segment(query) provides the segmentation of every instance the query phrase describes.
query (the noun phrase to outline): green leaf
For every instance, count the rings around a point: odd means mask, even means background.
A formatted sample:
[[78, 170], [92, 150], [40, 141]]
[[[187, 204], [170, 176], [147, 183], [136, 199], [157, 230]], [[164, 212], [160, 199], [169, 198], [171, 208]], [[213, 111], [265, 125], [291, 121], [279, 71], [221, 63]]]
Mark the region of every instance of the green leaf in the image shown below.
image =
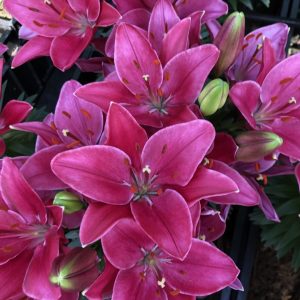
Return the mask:
[[270, 0], [259, 0], [267, 7], [271, 6], [270, 5]]
[[237, 0], [229, 0], [229, 1], [231, 5], [234, 10], [237, 10]]
[[241, 2], [242, 3], [247, 7], [252, 10], [253, 10], [253, 8], [252, 1], [250, 0], [240, 0]]

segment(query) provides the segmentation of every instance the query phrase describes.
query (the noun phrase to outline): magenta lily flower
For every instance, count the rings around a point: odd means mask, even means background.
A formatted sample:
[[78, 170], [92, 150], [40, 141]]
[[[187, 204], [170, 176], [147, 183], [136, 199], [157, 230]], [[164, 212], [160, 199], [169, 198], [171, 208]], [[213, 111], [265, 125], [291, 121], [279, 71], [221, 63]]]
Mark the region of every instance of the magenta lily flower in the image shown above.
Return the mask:
[[[120, 105], [112, 104], [108, 115], [106, 133], [107, 141], [105, 146], [96, 146], [84, 147], [58, 154], [52, 161], [52, 169], [57, 177], [74, 189], [86, 196], [98, 202], [106, 203], [112, 207], [106, 211], [106, 216], [110, 210], [111, 212], [109, 228], [121, 217], [128, 217], [128, 204], [130, 204], [131, 213], [147, 234], [166, 252], [175, 257], [184, 258], [190, 249], [192, 233], [192, 224], [188, 206], [184, 198], [171, 187], [178, 186], [184, 186], [189, 183], [197, 168], [214, 139], [214, 129], [209, 122], [202, 120], [197, 120], [184, 124], [175, 125], [164, 129], [156, 133], [148, 141], [146, 132], [138, 125], [133, 117]], [[83, 219], [81, 227], [81, 239], [86, 240], [90, 243], [97, 240], [100, 229], [94, 228], [93, 239], [91, 240], [91, 224], [99, 223], [99, 215], [96, 211], [101, 211], [101, 205], [91, 205], [86, 213], [89, 217]]]
[[177, 295], [181, 300], [181, 295], [198, 296], [203, 296], [211, 294], [224, 288], [234, 282], [237, 278], [239, 271], [232, 260], [226, 255], [216, 248], [208, 243], [199, 240], [193, 239], [191, 248], [186, 258], [182, 261], [169, 256], [146, 236], [136, 223], [132, 220], [123, 220], [102, 238], [103, 249], [107, 258], [116, 268], [120, 269], [114, 285], [112, 299], [149, 299], [171, 299]]
[[211, 45], [200, 46], [181, 52], [168, 61], [164, 68], [155, 51], [151, 46], [149, 42], [140, 31], [131, 25], [126, 24], [122, 24], [118, 26], [116, 37], [115, 62], [117, 73], [119, 80], [113, 79], [89, 84], [77, 90], [76, 95], [99, 106], [107, 113], [111, 101], [119, 103], [126, 107], [137, 120], [140, 124], [155, 127], [160, 127], [189, 121], [197, 119], [196, 115], [192, 111], [192, 107], [207, 77], [217, 60], [219, 52], [215, 46]]
[[71, 67], [91, 41], [97, 27], [109, 26], [113, 24], [118, 20], [120, 16], [116, 9], [105, 1], [94, 0], [81, 2], [72, 0], [65, 0], [61, 1], [55, 0], [47, 1], [23, 0], [4, 0], [4, 8], [23, 25], [33, 32], [37, 34], [37, 36], [32, 37], [18, 53], [14, 59], [12, 65], [16, 67], [31, 59], [41, 56], [50, 56], [55, 66], [63, 71]]
[[231, 81], [241, 81], [250, 80], [257, 81], [260, 85], [269, 71], [278, 63], [285, 58], [285, 49], [288, 37], [289, 27], [285, 24], [281, 23], [277, 23], [269, 26], [262, 27], [251, 32], [245, 36], [241, 52], [227, 73], [227, 74]]
[[38, 150], [55, 145], [61, 145], [65, 147], [65, 149], [70, 149], [87, 145], [91, 145], [98, 144], [102, 133], [103, 125], [103, 117], [101, 109], [93, 104], [87, 102], [74, 96], [74, 92], [82, 86], [76, 80], [70, 80], [63, 85], [56, 107], [54, 115], [50, 115], [42, 122], [27, 122], [19, 124], [14, 124], [11, 128], [35, 133], [38, 135], [37, 148], [36, 150]]
[[[211, 20], [218, 18], [223, 15], [227, 13], [228, 9], [227, 5], [224, 1], [218, 0], [191, 0], [187, 1], [179, 0], [173, 1], [167, 0], [172, 3], [175, 10], [180, 18], [184, 18], [189, 16], [194, 13], [200, 11], [205, 11], [205, 15], [204, 20], [205, 22]], [[121, 14], [137, 8], [143, 8], [151, 11], [157, 2], [156, 0], [148, 0], [144, 1], [138, 0], [130, 0], [126, 1], [118, 0], [113, 0]]]
[[[298, 131], [293, 129], [300, 127], [300, 96], [298, 87], [300, 79], [298, 69], [300, 65], [300, 55], [294, 55], [284, 60], [273, 68], [268, 74], [264, 80], [261, 87], [255, 82], [251, 81], [247, 81], [235, 84], [230, 91], [230, 96], [233, 102], [243, 115], [251, 127], [257, 130], [271, 131], [278, 135], [283, 141], [282, 145], [276, 150], [296, 160], [300, 160], [300, 136]], [[247, 94], [247, 100], [245, 97]]]
[[[46, 207], [40, 198], [30, 186], [13, 162], [8, 158], [4, 158], [1, 174], [1, 193], [8, 210], [0, 210], [0, 274], [2, 283], [6, 282], [6, 286], [0, 290], [0, 298], [5, 299], [16, 299], [15, 297], [23, 293], [30, 297], [37, 299], [57, 299], [60, 297], [59, 290], [52, 288], [49, 280], [48, 280], [51, 269], [52, 262], [59, 253], [59, 243], [61, 236], [59, 230], [62, 220], [62, 209], [56, 206]], [[18, 272], [13, 276], [9, 277], [11, 280], [7, 282], [8, 275], [6, 272], [12, 267], [17, 268]]]

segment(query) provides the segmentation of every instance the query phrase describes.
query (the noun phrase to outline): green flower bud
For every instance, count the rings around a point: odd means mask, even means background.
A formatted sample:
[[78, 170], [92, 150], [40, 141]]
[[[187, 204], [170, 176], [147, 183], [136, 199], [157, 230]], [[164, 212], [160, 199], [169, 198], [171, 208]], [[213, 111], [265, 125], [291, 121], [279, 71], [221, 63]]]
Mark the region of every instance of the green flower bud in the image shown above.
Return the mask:
[[220, 79], [215, 79], [208, 83], [202, 91], [199, 96], [198, 99], [201, 111], [204, 116], [209, 116], [213, 114], [219, 109], [223, 107], [225, 103], [228, 96], [229, 91], [229, 87], [228, 83]]
[[64, 213], [69, 214], [71, 214], [79, 211], [84, 208], [84, 204], [83, 203], [78, 196], [72, 193], [65, 191], [57, 193], [54, 199], [53, 204], [56, 205], [63, 207], [64, 207]]

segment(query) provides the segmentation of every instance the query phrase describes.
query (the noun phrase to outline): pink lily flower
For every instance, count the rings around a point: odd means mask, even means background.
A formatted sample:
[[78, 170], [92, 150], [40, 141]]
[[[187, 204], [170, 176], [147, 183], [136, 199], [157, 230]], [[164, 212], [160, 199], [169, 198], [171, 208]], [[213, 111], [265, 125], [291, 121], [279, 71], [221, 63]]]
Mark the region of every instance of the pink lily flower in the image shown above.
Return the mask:
[[[51, 270], [52, 262], [59, 253], [59, 248], [60, 240], [62, 236], [59, 230], [62, 220], [62, 209], [56, 206], [46, 207], [41, 199], [28, 183], [13, 162], [8, 158], [4, 158], [1, 174], [1, 194], [5, 203], [7, 206], [7, 210], [1, 210], [0, 225], [0, 280], [2, 287], [0, 293], [0, 299], [14, 299], [23, 293], [32, 298], [44, 300], [59, 299], [60, 295], [59, 289], [52, 287], [48, 278]], [[18, 269], [14, 276], [7, 277], [10, 268]]]
[[259, 28], [251, 32], [245, 36], [242, 48], [242, 50], [232, 66], [230, 68], [227, 74], [231, 81], [243, 81], [250, 80], [257, 81], [260, 85], [268, 73], [275, 65], [285, 58], [285, 49], [288, 37], [289, 28], [286, 24], [280, 23], [275, 24]]
[[50, 56], [55, 66], [63, 71], [71, 67], [91, 41], [96, 29], [99, 27], [109, 26], [115, 23], [120, 17], [118, 11], [105, 1], [94, 0], [88, 1], [64, 0], [39, 1], [31, 0], [21, 1], [23, 0], [5, 0], [4, 5], [5, 9], [22, 24], [37, 35], [31, 38], [21, 49], [13, 60], [12, 66], [16, 67], [26, 62], [31, 59], [41, 56]]
[[[224, 1], [218, 0], [191, 0], [187, 1], [179, 0], [172, 1], [168, 0], [171, 4], [172, 3], [175, 10], [180, 18], [184, 18], [189, 16], [195, 12], [201, 11], [205, 11], [205, 15], [204, 20], [205, 22], [211, 20], [218, 18], [223, 15], [227, 13], [228, 9], [227, 5]], [[118, 0], [114, 0], [115, 5], [116, 4], [118, 11], [122, 14], [134, 9], [141, 8], [151, 11], [157, 2], [156, 0], [148, 0], [144, 1], [138, 0], [130, 0], [126, 1]]]
[[[233, 261], [229, 257], [213, 246], [206, 242], [195, 239], [193, 239], [191, 248], [186, 258], [182, 261], [172, 257], [165, 253], [154, 242], [148, 238], [133, 220], [122, 220], [108, 233], [103, 237], [102, 242], [104, 252], [107, 258], [116, 268], [120, 269], [114, 285], [112, 299], [171, 299], [178, 294], [178, 298], [189, 296], [205, 296], [218, 291], [228, 286], [236, 280], [239, 272]], [[191, 297], [189, 299], [195, 299]]]
[[50, 165], [51, 160], [59, 153], [66, 150], [87, 145], [94, 145], [99, 143], [103, 128], [103, 115], [101, 109], [95, 105], [85, 101], [73, 95], [76, 90], [81, 86], [78, 82], [72, 80], [67, 82], [63, 85], [55, 111], [54, 115], [50, 114], [43, 122], [28, 122], [15, 124], [10, 128], [36, 133], [38, 136], [36, 147], [36, 153], [31, 156], [21, 170], [25, 177], [35, 189], [40, 191], [65, 189], [67, 185], [60, 181], [52, 172]]
[[125, 106], [137, 120], [141, 124], [158, 128], [164, 126], [185, 122], [197, 119], [196, 115], [192, 111], [192, 107], [207, 77], [217, 60], [219, 52], [215, 46], [211, 45], [200, 46], [181, 52], [168, 61], [163, 69], [155, 50], [151, 46], [149, 42], [140, 31], [131, 25], [125, 24], [118, 25], [116, 36], [115, 65], [119, 80], [115, 79], [92, 83], [82, 87], [76, 91], [76, 95], [88, 101], [96, 104], [107, 113], [111, 101], [119, 103]]
[[[300, 137], [299, 132], [293, 128], [300, 128], [300, 96], [298, 87], [300, 79], [298, 69], [300, 65], [300, 55], [294, 55], [284, 60], [278, 64], [268, 73], [261, 86], [252, 81], [247, 81], [235, 84], [230, 91], [230, 96], [232, 100], [252, 128], [258, 130], [271, 131], [278, 135], [284, 141], [277, 150], [287, 156], [300, 161]], [[247, 102], [246, 100], [245, 95], [247, 95]]]
[[98, 144], [102, 133], [103, 125], [103, 117], [101, 109], [95, 105], [78, 98], [79, 97], [74, 96], [74, 92], [81, 87], [80, 83], [74, 80], [70, 80], [63, 85], [56, 107], [54, 115], [49, 114], [43, 122], [27, 122], [19, 124], [15, 124], [10, 128], [36, 133], [38, 137], [36, 150], [38, 151], [44, 148], [56, 145], [63, 145], [66, 149], [70, 149], [87, 145], [93, 145]]
[[[134, 118], [120, 105], [112, 104], [107, 118], [106, 137], [106, 146], [97, 146], [85, 147], [58, 154], [52, 161], [52, 169], [56, 176], [71, 187], [86, 196], [100, 203], [90, 204], [81, 224], [80, 237], [83, 244], [94, 242], [113, 227], [122, 218], [130, 218], [132, 213], [134, 218], [148, 235], [167, 253], [181, 259], [185, 257], [191, 245], [192, 225], [189, 209], [185, 200], [176, 190], [181, 186], [186, 186], [191, 180], [198, 166], [212, 142], [214, 137], [214, 130], [209, 122], [202, 120], [197, 120], [184, 124], [175, 125], [158, 131], [147, 141], [147, 135], [143, 128], [139, 126]], [[208, 192], [209, 189], [201, 193], [223, 193], [236, 191], [236, 184], [228, 178], [224, 179], [229, 187]], [[94, 227], [100, 216], [104, 221], [102, 225]], [[200, 199], [192, 188], [194, 198]], [[200, 175], [198, 181], [202, 182]], [[103, 206], [100, 202], [108, 204]]]

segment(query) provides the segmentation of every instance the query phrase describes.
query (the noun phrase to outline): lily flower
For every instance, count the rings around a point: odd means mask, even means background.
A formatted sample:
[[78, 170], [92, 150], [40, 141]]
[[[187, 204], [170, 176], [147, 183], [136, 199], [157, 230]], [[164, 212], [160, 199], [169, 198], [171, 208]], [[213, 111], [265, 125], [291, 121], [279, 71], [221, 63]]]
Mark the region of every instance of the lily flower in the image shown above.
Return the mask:
[[230, 91], [230, 96], [233, 102], [253, 129], [273, 132], [283, 140], [282, 145], [277, 150], [287, 156], [300, 161], [300, 137], [299, 132], [294, 128], [300, 128], [300, 92], [298, 87], [300, 80], [299, 72], [300, 60], [300, 54], [289, 57], [278, 64], [268, 73], [261, 86], [253, 81], [247, 81], [235, 84]]
[[[59, 246], [62, 235], [60, 231], [63, 211], [60, 207], [54, 206], [46, 207], [39, 196], [30, 186], [12, 160], [8, 158], [4, 158], [1, 174], [1, 194], [8, 209], [0, 211], [0, 273], [1, 285], [0, 298], [5, 299], [16, 299], [15, 296], [25, 293], [29, 297], [42, 300], [59, 299], [61, 295], [59, 290], [52, 286], [48, 278], [50, 273], [53, 260], [59, 255]], [[18, 269], [14, 276], [8, 277], [12, 280], [6, 281], [8, 275], [7, 271], [10, 268]]]
[[232, 284], [237, 278], [239, 271], [232, 260], [222, 252], [213, 246], [206, 242], [195, 239], [193, 239], [191, 248], [185, 259], [181, 261], [168, 255], [154, 243], [150, 240], [133, 220], [122, 220], [108, 233], [102, 238], [103, 249], [106, 256], [113, 266], [120, 269], [114, 285], [112, 299], [147, 299], [171, 299], [177, 295], [179, 298], [190, 296], [205, 296], [218, 291]]
[[163, 69], [156, 52], [145, 37], [136, 27], [124, 23], [118, 26], [116, 37], [115, 62], [117, 74], [119, 79], [112, 79], [101, 82], [97, 82], [86, 85], [76, 91], [77, 96], [98, 105], [103, 111], [107, 113], [111, 101], [119, 103], [126, 107], [137, 120], [140, 124], [160, 128], [160, 127], [189, 121], [197, 119], [196, 115], [192, 111], [192, 107], [199, 94], [208, 75], [215, 64], [218, 58], [219, 51], [214, 45], [206, 45], [197, 47], [181, 52], [170, 59]]
[[41, 56], [50, 56], [55, 66], [63, 71], [70, 68], [76, 61], [91, 41], [96, 29], [100, 27], [110, 26], [116, 22], [120, 16], [116, 9], [105, 1], [93, 0], [89, 1], [65, 0], [53, 0], [49, 1], [35, 0], [5, 0], [4, 5], [5, 9], [24, 26], [37, 35], [32, 37], [19, 51], [13, 61], [12, 66], [17, 67], [31, 59]]
[[242, 49], [240, 53], [226, 74], [232, 82], [250, 80], [257, 81], [260, 85], [268, 73], [275, 65], [285, 58], [285, 49], [288, 37], [289, 27], [285, 24], [281, 23], [278, 23], [259, 28], [246, 35], [243, 42]]
[[44, 148], [56, 145], [61, 145], [68, 149], [70, 149], [87, 145], [93, 145], [98, 143], [102, 134], [103, 124], [103, 115], [100, 108], [75, 96], [74, 93], [77, 89], [81, 87], [80, 83], [74, 80], [70, 80], [63, 85], [59, 96], [54, 115], [49, 114], [43, 122], [26, 122], [19, 124], [14, 124], [11, 128], [13, 129], [32, 132], [38, 135], [36, 150], [38, 151]]
[[[100, 203], [90, 205], [82, 221], [80, 236], [82, 240], [92, 243], [113, 226], [120, 218], [129, 217], [128, 210], [130, 204], [130, 210], [134, 218], [148, 235], [167, 253], [181, 259], [186, 256], [191, 246], [192, 228], [191, 218], [188, 206], [184, 198], [173, 188], [187, 185], [192, 178], [198, 166], [214, 139], [214, 129], [209, 122], [202, 120], [197, 120], [187, 123], [175, 125], [161, 130], [148, 139], [145, 130], [137, 124], [136, 120], [120, 105], [112, 104], [108, 115], [106, 133], [106, 146], [92, 146], [79, 148], [58, 154], [52, 161], [52, 169], [56, 176], [71, 187], [86, 196]], [[90, 228], [99, 219], [99, 215], [106, 216], [104, 224], [107, 228], [95, 229], [92, 235]], [[236, 190], [235, 183], [228, 179], [232, 186], [231, 193]], [[102, 203], [110, 205], [104, 209]]]

